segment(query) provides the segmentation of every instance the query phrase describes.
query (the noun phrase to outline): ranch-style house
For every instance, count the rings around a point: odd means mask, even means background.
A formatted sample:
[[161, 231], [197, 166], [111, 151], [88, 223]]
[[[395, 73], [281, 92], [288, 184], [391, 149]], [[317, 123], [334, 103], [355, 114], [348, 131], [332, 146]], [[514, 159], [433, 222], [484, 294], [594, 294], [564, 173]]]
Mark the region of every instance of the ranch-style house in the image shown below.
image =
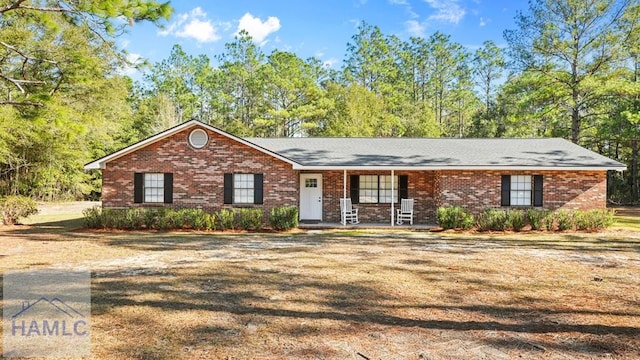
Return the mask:
[[593, 209], [606, 207], [607, 170], [621, 171], [627, 169], [625, 165], [562, 139], [554, 138], [519, 139], [383, 138], [241, 138], [196, 120], [191, 120], [87, 164], [84, 169], [100, 169], [102, 173], [102, 206], [107, 208], [148, 207], [201, 208], [212, 211], [236, 207], [254, 207], [263, 209], [266, 213], [277, 206], [298, 206], [301, 221], [335, 223], [344, 222], [340, 199], [349, 199], [358, 212], [359, 222], [394, 225], [402, 199], [413, 199], [413, 224], [434, 224], [438, 206], [460, 205], [475, 213], [487, 208]]

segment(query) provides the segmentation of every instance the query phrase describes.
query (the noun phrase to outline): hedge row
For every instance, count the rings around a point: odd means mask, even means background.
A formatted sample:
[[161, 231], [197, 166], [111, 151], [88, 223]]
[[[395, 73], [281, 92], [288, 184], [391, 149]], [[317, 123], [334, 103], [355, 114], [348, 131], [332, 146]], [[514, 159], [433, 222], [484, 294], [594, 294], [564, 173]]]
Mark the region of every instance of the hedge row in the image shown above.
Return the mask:
[[[88, 228], [101, 229], [111, 229], [134, 230], [146, 229], [165, 230], [187, 229], [202, 230], [262, 230], [264, 225], [264, 212], [260, 209], [241, 208], [237, 209], [222, 209], [212, 214], [201, 209], [138, 208], [120, 209], [103, 209], [99, 205], [83, 211], [85, 224]], [[288, 230], [298, 226], [298, 211], [295, 206], [273, 208], [268, 219], [270, 227], [275, 230]]]
[[579, 210], [570, 211], [566, 210], [551, 211], [547, 210], [529, 209], [525, 210], [515, 209], [506, 210], [489, 208], [475, 217], [469, 211], [458, 206], [440, 207], [437, 211], [438, 224], [445, 229], [470, 229], [475, 227], [479, 231], [520, 231], [527, 227], [533, 230], [562, 231], [572, 230], [589, 231], [596, 231], [606, 229], [613, 224], [615, 211], [611, 209], [600, 209], [583, 211]]

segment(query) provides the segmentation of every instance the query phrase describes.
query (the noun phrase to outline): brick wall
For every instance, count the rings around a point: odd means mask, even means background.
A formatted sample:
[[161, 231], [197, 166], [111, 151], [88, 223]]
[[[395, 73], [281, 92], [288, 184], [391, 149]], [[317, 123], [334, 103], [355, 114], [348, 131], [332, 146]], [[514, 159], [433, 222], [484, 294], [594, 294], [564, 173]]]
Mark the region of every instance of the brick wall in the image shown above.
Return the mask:
[[[209, 142], [201, 149], [193, 149], [188, 142], [188, 136], [195, 127], [191, 127], [110, 162], [103, 171], [102, 201], [104, 207], [161, 206], [167, 206], [177, 208], [202, 208], [212, 212], [231, 205], [223, 205], [224, 173], [264, 173], [264, 205], [246, 205], [261, 208], [268, 212], [271, 208], [283, 205], [291, 205], [298, 206], [298, 172], [293, 170], [289, 164], [214, 132], [203, 129], [208, 132]], [[136, 172], [146, 173], [151, 172], [173, 173], [173, 204], [134, 204], [134, 190], [133, 179]]]
[[[435, 198], [434, 194], [435, 172], [431, 171], [416, 171], [412, 172], [402, 171], [396, 171], [395, 176], [408, 175], [408, 196], [415, 199], [414, 208], [414, 224], [435, 223]], [[340, 208], [339, 201], [343, 196], [343, 171], [328, 171], [323, 173], [323, 216], [325, 222], [340, 222]], [[365, 223], [391, 223], [391, 204], [385, 204], [358, 204], [354, 205], [359, 209], [359, 221]], [[350, 175], [390, 175], [390, 171], [347, 171], [347, 197], [350, 197]], [[394, 208], [399, 208], [399, 202]]]
[[[203, 149], [193, 149], [188, 142], [189, 133], [196, 127], [191, 127], [108, 163], [103, 171], [103, 186], [102, 199], [104, 207], [168, 206], [176, 208], [194, 207], [214, 211], [233, 205], [223, 205], [224, 173], [262, 173], [264, 177], [264, 204], [247, 206], [261, 208], [267, 212], [274, 207], [285, 205], [299, 206], [299, 173], [289, 164], [214, 132], [206, 130], [209, 136], [209, 143]], [[543, 175], [544, 186], [543, 197], [545, 209], [581, 209], [602, 208], [606, 206], [606, 171], [542, 171], [538, 172], [474, 171], [447, 170], [443, 171], [396, 171], [395, 175], [408, 175], [408, 196], [415, 199], [414, 212], [414, 224], [435, 224], [435, 212], [438, 206], [460, 205], [476, 213], [488, 207], [500, 207], [501, 175]], [[173, 204], [134, 204], [133, 178], [135, 172], [173, 172]], [[323, 222], [340, 222], [339, 199], [343, 197], [343, 171], [324, 171], [323, 176]], [[390, 223], [390, 204], [358, 204], [361, 223]], [[347, 197], [349, 193], [351, 175], [390, 175], [390, 171], [347, 171]]]
[[448, 206], [459, 205], [477, 213], [488, 207], [500, 207], [501, 189], [501, 175], [543, 175], [543, 208], [552, 210], [559, 209], [589, 209], [606, 207], [606, 171], [463, 171], [439, 171], [438, 191], [440, 195], [436, 205]]

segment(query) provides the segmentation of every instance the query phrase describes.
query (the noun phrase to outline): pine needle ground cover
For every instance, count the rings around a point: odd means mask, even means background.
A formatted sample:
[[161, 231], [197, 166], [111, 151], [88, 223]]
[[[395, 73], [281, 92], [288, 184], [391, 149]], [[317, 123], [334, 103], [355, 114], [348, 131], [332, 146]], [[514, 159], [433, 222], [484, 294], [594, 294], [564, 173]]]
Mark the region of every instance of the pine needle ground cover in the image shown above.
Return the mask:
[[619, 230], [590, 234], [520, 234], [490, 235], [408, 232], [294, 232], [282, 234], [163, 232], [117, 232], [70, 230], [65, 221], [0, 228], [0, 270], [52, 268], [88, 269], [92, 271], [92, 355], [99, 359], [200, 359], [205, 358], [258, 359], [456, 359], [460, 358], [589, 359], [598, 358], [635, 359], [640, 355], [640, 233]]

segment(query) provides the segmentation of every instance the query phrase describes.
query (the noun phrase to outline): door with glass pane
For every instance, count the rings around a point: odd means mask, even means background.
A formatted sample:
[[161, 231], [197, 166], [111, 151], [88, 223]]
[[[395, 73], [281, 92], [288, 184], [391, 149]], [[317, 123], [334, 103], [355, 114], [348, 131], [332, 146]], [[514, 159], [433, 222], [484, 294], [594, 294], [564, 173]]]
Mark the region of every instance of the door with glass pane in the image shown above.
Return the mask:
[[322, 174], [300, 174], [300, 220], [322, 220]]

